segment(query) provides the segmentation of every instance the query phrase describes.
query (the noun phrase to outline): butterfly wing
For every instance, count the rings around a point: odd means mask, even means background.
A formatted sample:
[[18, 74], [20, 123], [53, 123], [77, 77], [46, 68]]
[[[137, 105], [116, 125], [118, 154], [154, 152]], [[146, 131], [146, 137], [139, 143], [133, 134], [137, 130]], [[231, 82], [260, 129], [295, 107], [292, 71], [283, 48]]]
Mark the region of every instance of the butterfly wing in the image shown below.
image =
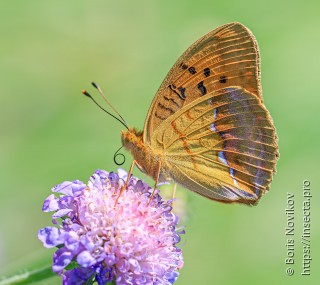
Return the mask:
[[144, 127], [144, 142], [150, 142], [152, 134], [159, 125], [163, 121], [185, 106], [197, 99], [215, 90], [231, 86], [240, 86], [258, 97], [262, 100], [261, 96], [260, 77], [260, 65], [259, 52], [256, 40], [253, 35], [246, 27], [239, 23], [231, 23], [220, 27], [212, 31], [198, 40], [187, 49], [178, 60], [169, 72], [159, 89], [152, 103], [148, 113]]
[[172, 178], [181, 185], [208, 198], [224, 202], [234, 202], [250, 204], [256, 203], [269, 186], [274, 172], [278, 153], [277, 138], [271, 117], [259, 98], [253, 93], [240, 87], [227, 87], [198, 98], [178, 111], [160, 124], [151, 137], [151, 145], [154, 149], [162, 152], [165, 161], [163, 166]]

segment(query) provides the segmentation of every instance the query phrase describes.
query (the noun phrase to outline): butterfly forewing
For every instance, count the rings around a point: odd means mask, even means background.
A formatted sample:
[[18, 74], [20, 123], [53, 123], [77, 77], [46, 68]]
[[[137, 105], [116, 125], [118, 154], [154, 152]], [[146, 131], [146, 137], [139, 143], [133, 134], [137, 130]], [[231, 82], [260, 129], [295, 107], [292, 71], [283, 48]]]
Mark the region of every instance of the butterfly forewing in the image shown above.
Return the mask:
[[278, 154], [277, 140], [272, 120], [268, 112], [256, 95], [240, 87], [228, 87], [210, 93], [195, 100], [178, 111], [161, 124], [154, 132], [151, 139], [151, 146], [156, 149], [163, 149], [166, 165], [171, 177], [176, 181], [189, 189], [209, 198], [226, 202], [238, 202], [251, 204], [255, 203], [268, 188], [272, 178]]
[[256, 41], [253, 35], [246, 27], [239, 23], [230, 23], [214, 30], [201, 38], [185, 51], [172, 68], [160, 87], [151, 105], [144, 127], [144, 141], [149, 143], [153, 133], [160, 123], [188, 104], [197, 99], [216, 90], [231, 86], [240, 86], [253, 94], [261, 98], [260, 81], [260, 66], [259, 53]]

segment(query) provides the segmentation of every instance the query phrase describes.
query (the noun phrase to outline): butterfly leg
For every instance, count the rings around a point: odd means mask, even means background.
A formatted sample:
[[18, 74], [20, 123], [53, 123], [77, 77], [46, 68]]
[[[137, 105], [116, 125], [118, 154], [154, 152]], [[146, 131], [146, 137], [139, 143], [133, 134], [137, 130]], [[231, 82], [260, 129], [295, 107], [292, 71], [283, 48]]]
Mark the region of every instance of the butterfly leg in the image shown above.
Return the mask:
[[158, 164], [156, 175], [156, 179], [152, 194], [151, 195], [149, 200], [149, 204], [150, 204], [154, 196], [156, 188], [157, 187], [160, 174], [161, 166], [161, 161], [159, 161]]
[[174, 183], [174, 185], [171, 199], [172, 200], [171, 205], [172, 207], [173, 205], [173, 201], [175, 197], [176, 189], [177, 187], [177, 183]]
[[125, 184], [121, 187], [120, 192], [115, 202], [114, 208], [115, 206], [116, 208], [116, 205], [123, 192], [127, 187], [129, 183], [132, 172], [135, 165], [136, 164], [137, 164], [136, 160], [133, 160], [133, 161], [130, 167], [127, 177]]

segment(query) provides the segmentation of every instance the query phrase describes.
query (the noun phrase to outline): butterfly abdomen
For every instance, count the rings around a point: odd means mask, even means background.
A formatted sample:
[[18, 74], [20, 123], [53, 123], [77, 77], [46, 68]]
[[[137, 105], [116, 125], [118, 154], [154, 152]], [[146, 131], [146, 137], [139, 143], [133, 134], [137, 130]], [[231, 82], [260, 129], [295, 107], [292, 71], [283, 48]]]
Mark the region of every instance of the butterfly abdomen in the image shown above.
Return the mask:
[[160, 174], [159, 181], [166, 180], [166, 179], [164, 163], [162, 162], [164, 158], [161, 153], [154, 153], [154, 150], [147, 144], [143, 142], [143, 133], [134, 129], [130, 129], [127, 131], [122, 131], [122, 143], [125, 148], [130, 151], [134, 158], [140, 170], [150, 176], [156, 181], [159, 170], [159, 163], [163, 165], [160, 170]]

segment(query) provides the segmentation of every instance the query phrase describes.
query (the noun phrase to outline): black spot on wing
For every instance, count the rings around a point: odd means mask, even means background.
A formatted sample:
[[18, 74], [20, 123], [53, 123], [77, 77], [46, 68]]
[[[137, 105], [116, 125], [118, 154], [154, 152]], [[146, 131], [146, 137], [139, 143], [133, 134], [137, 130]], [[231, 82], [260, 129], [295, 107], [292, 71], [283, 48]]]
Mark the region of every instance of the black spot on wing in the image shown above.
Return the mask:
[[203, 83], [203, 81], [199, 82], [201, 83], [198, 83], [197, 87], [203, 96], [204, 95], [208, 92], [207, 91], [206, 88]]
[[186, 64], [182, 63], [181, 62], [180, 67], [184, 70], [188, 69], [188, 66]]
[[190, 73], [191, 74], [196, 74], [197, 73], [195, 67], [191, 66], [193, 67], [188, 68], [188, 70]]
[[211, 73], [210, 68], [205, 68], [203, 71], [203, 72], [206, 77], [210, 76]]
[[178, 89], [179, 90], [181, 95], [183, 98], [184, 100], [186, 98], [185, 91], [185, 87], [184, 89], [181, 85]]
[[[181, 93], [181, 94], [175, 90], [176, 86], [175, 87], [172, 83], [172, 85], [167, 86], [171, 89], [169, 90], [172, 90], [180, 99], [185, 100], [186, 98], [186, 96], [184, 94], [185, 88], [179, 87], [178, 89]], [[182, 88], [182, 90], [179, 89]], [[172, 87], [174, 86], [174, 88]]]
[[219, 82], [222, 83], [226, 83], [227, 81], [227, 77], [225, 76], [220, 76]]

